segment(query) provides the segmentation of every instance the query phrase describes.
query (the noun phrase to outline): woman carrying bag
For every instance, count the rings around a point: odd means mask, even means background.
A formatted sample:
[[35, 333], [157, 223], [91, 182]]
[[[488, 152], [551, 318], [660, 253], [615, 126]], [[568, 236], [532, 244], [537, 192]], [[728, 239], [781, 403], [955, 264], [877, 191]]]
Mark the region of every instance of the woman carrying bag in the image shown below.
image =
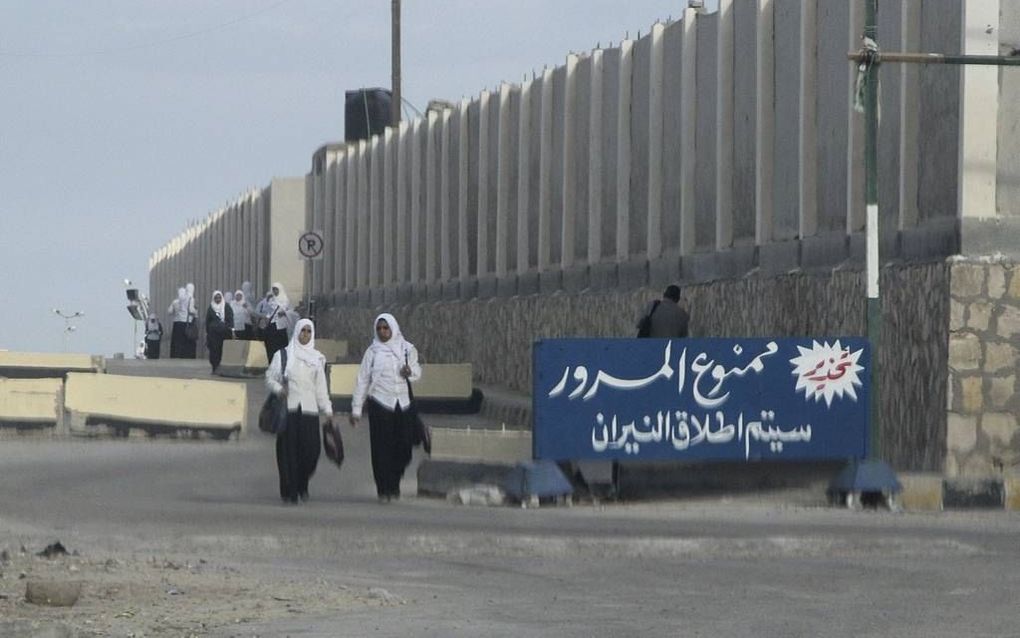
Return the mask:
[[213, 373], [216, 373], [222, 358], [224, 340], [233, 339], [233, 330], [234, 318], [231, 306], [225, 302], [221, 291], [216, 290], [213, 294], [210, 304], [207, 310], [205, 322], [206, 330], [206, 342], [209, 360]]
[[286, 348], [286, 370], [281, 370], [281, 351], [275, 354], [266, 373], [266, 383], [270, 392], [286, 400], [288, 411], [286, 427], [277, 434], [276, 452], [279, 475], [280, 495], [284, 502], [293, 504], [308, 499], [308, 483], [316, 468], [321, 451], [320, 419], [328, 423], [332, 416], [332, 405], [328, 394], [324, 356], [314, 348], [314, 325], [310, 319], [301, 319], [296, 324], [293, 336]]
[[372, 469], [380, 503], [387, 503], [400, 497], [400, 481], [412, 457], [413, 434], [408, 412], [412, 408], [408, 384], [421, 378], [421, 369], [416, 348], [403, 338], [399, 325], [391, 314], [383, 313], [378, 316], [374, 324], [375, 338], [363, 356], [352, 398], [351, 426], [357, 426], [365, 409], [369, 419]]

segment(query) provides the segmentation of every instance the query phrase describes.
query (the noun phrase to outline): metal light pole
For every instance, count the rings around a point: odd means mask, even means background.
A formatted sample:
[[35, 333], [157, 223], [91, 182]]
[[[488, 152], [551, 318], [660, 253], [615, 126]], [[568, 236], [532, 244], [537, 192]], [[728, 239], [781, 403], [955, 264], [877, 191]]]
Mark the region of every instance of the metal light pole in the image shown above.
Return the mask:
[[64, 320], [65, 324], [63, 332], [64, 340], [64, 352], [67, 352], [69, 348], [69, 335], [76, 330], [76, 327], [70, 323], [73, 319], [85, 316], [85, 313], [80, 311], [76, 311], [72, 313], [68, 313], [54, 307], [53, 312]]

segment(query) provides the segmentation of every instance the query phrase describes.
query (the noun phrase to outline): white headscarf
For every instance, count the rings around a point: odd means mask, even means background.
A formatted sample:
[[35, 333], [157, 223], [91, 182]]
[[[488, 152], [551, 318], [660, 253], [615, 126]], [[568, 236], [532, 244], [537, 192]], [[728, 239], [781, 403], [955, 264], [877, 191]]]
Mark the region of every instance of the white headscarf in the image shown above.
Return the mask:
[[193, 298], [195, 290], [195, 284], [188, 282], [185, 287], [186, 291], [188, 297], [192, 297]]
[[253, 289], [251, 281], [244, 281], [241, 287], [241, 291], [244, 295], [244, 299], [250, 306], [254, 307], [256, 302], [253, 296]]
[[[405, 357], [410, 345], [404, 338], [398, 323], [394, 316], [389, 313], [379, 314], [373, 323], [373, 341], [370, 346], [373, 350], [388, 352], [394, 356], [400, 363], [404, 362]], [[380, 320], [385, 320], [390, 329], [391, 335], [389, 341], [383, 342], [379, 339], [376, 331], [376, 327]]]
[[289, 309], [291, 306], [285, 290], [282, 284], [278, 282], [274, 282], [271, 287], [278, 289], [279, 293], [275, 295], [275, 303], [280, 307]]
[[[315, 330], [313, 322], [309, 319], [300, 319], [297, 323], [293, 334], [287, 347], [288, 363], [288, 370], [292, 361], [299, 361], [306, 365], [313, 367], [317, 366], [321, 367], [325, 365], [325, 356], [314, 349]], [[307, 326], [313, 332], [307, 344], [301, 344], [299, 340], [299, 336], [302, 329]]]
[[[225, 321], [225, 302], [221, 291], [215, 290], [213, 294], [210, 305], [212, 309], [221, 320]], [[215, 299], [216, 295], [220, 295], [220, 302], [216, 304]]]

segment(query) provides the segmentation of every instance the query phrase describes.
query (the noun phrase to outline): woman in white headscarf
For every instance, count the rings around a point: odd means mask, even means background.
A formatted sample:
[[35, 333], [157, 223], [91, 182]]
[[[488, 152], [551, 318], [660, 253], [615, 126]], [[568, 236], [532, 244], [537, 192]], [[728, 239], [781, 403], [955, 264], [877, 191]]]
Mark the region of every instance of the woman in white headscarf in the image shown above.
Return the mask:
[[221, 292], [217, 289], [213, 294], [211, 302], [207, 310], [205, 322], [206, 330], [206, 342], [209, 360], [214, 374], [217, 370], [222, 358], [223, 344], [224, 339], [233, 339], [233, 310], [225, 301]]
[[404, 472], [412, 457], [412, 428], [406, 413], [411, 406], [408, 384], [422, 378], [416, 347], [404, 339], [396, 319], [389, 312], [378, 315], [374, 324], [375, 337], [363, 356], [352, 399], [351, 425], [356, 427], [366, 407], [369, 421], [373, 473], [380, 502], [385, 503], [400, 497], [400, 482]]
[[244, 300], [248, 303], [250, 308], [254, 308], [258, 300], [254, 298], [253, 284], [249, 281], [244, 281], [241, 286], [241, 290], [244, 296]]
[[163, 327], [156, 314], [150, 312], [147, 318], [144, 337], [145, 351], [145, 359], [160, 359], [161, 340], [163, 335]]
[[[281, 498], [288, 504], [308, 500], [308, 482], [315, 471], [321, 450], [320, 417], [327, 420], [332, 417], [332, 405], [328, 394], [324, 356], [314, 348], [314, 325], [310, 319], [301, 319], [296, 324], [294, 334], [287, 347], [275, 354], [266, 373], [266, 383], [270, 392], [286, 399], [288, 411], [287, 427], [277, 435], [276, 450]], [[286, 352], [286, 362], [281, 361]]]
[[172, 327], [170, 353], [170, 358], [185, 358], [187, 350], [187, 340], [185, 328], [189, 318], [189, 311], [188, 296], [186, 288], [182, 287], [178, 289], [177, 296], [170, 305], [167, 312], [172, 317]]
[[269, 320], [263, 332], [263, 339], [266, 345], [267, 355], [270, 361], [278, 350], [288, 345], [289, 340], [288, 329], [292, 323], [288, 313], [291, 309], [290, 303], [283, 285], [278, 282], [274, 282], [271, 289], [272, 299], [268, 304], [268, 314]]
[[236, 339], [249, 340], [253, 338], [252, 313], [251, 307], [247, 301], [243, 290], [236, 290], [232, 299], [229, 304], [233, 312], [233, 322], [232, 327], [234, 331], [234, 335]]

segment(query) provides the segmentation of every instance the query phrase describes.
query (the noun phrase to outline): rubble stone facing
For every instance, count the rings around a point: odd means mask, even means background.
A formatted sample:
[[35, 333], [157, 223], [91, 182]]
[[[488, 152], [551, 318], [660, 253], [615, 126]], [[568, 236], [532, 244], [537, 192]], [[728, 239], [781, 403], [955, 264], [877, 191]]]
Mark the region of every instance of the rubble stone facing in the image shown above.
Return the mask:
[[[476, 382], [530, 394], [532, 377], [531, 346], [536, 339], [563, 337], [614, 337], [635, 335], [638, 314], [661, 293], [661, 288], [638, 288], [411, 303], [367, 303], [347, 298], [317, 313], [317, 331], [324, 337], [348, 339], [352, 358], [357, 361], [372, 336], [372, 321], [378, 312], [394, 312], [407, 338], [415, 344], [426, 362], [472, 362]], [[883, 377], [880, 384], [881, 446], [884, 456], [897, 470], [941, 472], [946, 459], [947, 369], [950, 304], [948, 296], [950, 264], [944, 261], [883, 267], [881, 274], [883, 310], [883, 341], [878, 355]], [[681, 282], [683, 304], [691, 313], [691, 337], [866, 336], [866, 293], [862, 271], [838, 270], [826, 273], [794, 273], [776, 276], [752, 276], [694, 284]], [[982, 357], [981, 343], [971, 336], [975, 368]]]
[[984, 258], [950, 259], [949, 374], [947, 392], [954, 398], [948, 402], [946, 460], [944, 464], [946, 475], [973, 478], [1001, 477], [1020, 469], [1020, 401], [1016, 389], [1017, 367], [1020, 354], [1020, 267], [1014, 262], [1002, 257]]

